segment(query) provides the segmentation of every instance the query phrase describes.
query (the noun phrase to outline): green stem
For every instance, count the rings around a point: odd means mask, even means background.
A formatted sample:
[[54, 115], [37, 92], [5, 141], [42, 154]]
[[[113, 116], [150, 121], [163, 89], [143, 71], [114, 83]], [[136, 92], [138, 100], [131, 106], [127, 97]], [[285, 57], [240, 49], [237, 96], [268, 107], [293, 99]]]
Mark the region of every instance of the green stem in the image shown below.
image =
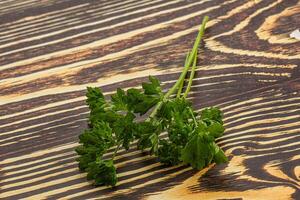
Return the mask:
[[[197, 60], [197, 55], [196, 57], [195, 55], [194, 60], [192, 67], [191, 72], [188, 83], [185, 93], [183, 95], [184, 98], [186, 98], [191, 88], [193, 80], [195, 73], [196, 66]], [[196, 52], [197, 54], [197, 51]]]
[[[177, 93], [177, 97], [181, 97], [180, 96], [182, 92], [182, 90], [184, 83], [185, 80], [181, 81], [181, 82], [178, 89]], [[186, 56], [186, 60], [185, 61], [184, 66], [186, 66], [190, 55], [190, 52], [188, 52]]]
[[159, 102], [153, 110], [149, 117], [149, 118], [153, 118], [162, 105], [162, 103], [166, 101], [169, 97], [169, 96], [173, 94], [181, 83], [182, 80], [184, 79], [189, 68], [188, 64], [184, 69], [176, 83], [171, 87], [173, 88], [170, 88], [168, 92], [164, 95], [163, 99]]
[[[183, 98], [186, 98], [191, 88], [193, 79], [195, 74], [196, 65], [197, 61], [197, 57], [198, 49], [195, 49], [194, 56], [195, 56], [193, 62], [194, 60], [193, 64], [189, 80], [187, 88], [183, 96], [185, 97]], [[199, 45], [201, 41], [201, 39], [203, 36], [205, 29], [205, 25], [208, 20], [208, 19], [207, 15], [203, 20], [202, 25], [200, 28], [198, 36], [199, 38]]]
[[198, 47], [200, 44], [202, 38], [204, 34], [206, 24], [209, 19], [208, 15], [207, 17], [206, 15], [203, 19], [202, 23], [199, 29], [199, 32], [196, 39], [191, 53], [188, 60], [187, 65], [190, 66], [191, 66], [191, 65], [193, 61], [195, 56], [197, 56], [197, 53]]
[[204, 33], [205, 27], [206, 24], [209, 19], [209, 17], [207, 16], [205, 16], [200, 27], [199, 32], [196, 39], [191, 53], [188, 59], [187, 65], [184, 68], [179, 78], [176, 82], [163, 97], [162, 101], [159, 102], [153, 110], [149, 117], [149, 118], [153, 118], [161, 107], [163, 102], [165, 102], [169, 97], [169, 96], [173, 94], [180, 85], [183, 80], [184, 80], [189, 69], [193, 61], [193, 59], [196, 55], [198, 47], [200, 43], [202, 37]]
[[191, 113], [193, 121], [196, 127], [198, 126], [196, 119], [193, 112], [191, 108], [189, 108], [189, 112]]
[[112, 161], [115, 157], [117, 152], [121, 146], [122, 142], [120, 140], [116, 148], [112, 157]]

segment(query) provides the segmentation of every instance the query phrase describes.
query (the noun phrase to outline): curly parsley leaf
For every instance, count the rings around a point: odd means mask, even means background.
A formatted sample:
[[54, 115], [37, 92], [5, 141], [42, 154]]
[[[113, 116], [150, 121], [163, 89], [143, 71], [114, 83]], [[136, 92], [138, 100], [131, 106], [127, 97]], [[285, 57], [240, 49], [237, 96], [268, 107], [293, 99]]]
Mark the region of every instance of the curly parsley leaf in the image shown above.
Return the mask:
[[97, 88], [87, 87], [87, 92], [86, 94], [87, 98], [86, 102], [91, 110], [93, 110], [97, 108], [103, 108], [105, 103], [104, 95], [103, 94], [100, 88]]
[[147, 95], [158, 95], [158, 96], [162, 95], [162, 90], [160, 85], [160, 81], [155, 77], [151, 76], [149, 76], [150, 83], [142, 83], [142, 88], [144, 89], [144, 93]]
[[200, 115], [202, 120], [207, 121], [211, 120], [219, 122], [221, 124], [223, 124], [222, 117], [223, 119], [222, 113], [219, 108], [215, 107], [208, 107], [210, 108], [206, 108], [202, 110]]
[[122, 146], [127, 150], [129, 149], [129, 145], [134, 139], [134, 135], [135, 123], [133, 120], [135, 119], [135, 115], [133, 113], [129, 112], [128, 113], [113, 124], [113, 129], [115, 133], [116, 137], [118, 141], [122, 141]]
[[115, 186], [117, 182], [116, 168], [115, 167], [113, 163], [113, 160], [107, 160], [103, 161], [98, 161], [90, 163], [89, 162], [87, 178], [89, 180], [94, 180], [94, 185], [100, 185]]
[[[142, 89], [131, 88], [126, 91], [120, 88], [106, 100], [100, 88], [87, 87], [87, 98], [86, 102], [90, 110], [89, 121], [88, 127], [79, 137], [79, 145], [75, 150], [79, 156], [76, 160], [78, 161], [79, 169], [87, 173], [87, 179], [94, 180], [94, 185], [106, 185], [115, 186], [117, 182], [116, 168], [114, 165], [114, 159], [119, 149], [122, 148], [129, 149], [133, 141], [137, 140], [137, 148], [155, 155], [159, 158], [160, 162], [166, 165], [176, 165], [182, 163], [190, 165], [196, 169], [201, 169], [214, 162], [217, 164], [227, 162], [225, 154], [215, 142], [215, 139], [223, 135], [224, 130], [221, 111], [216, 107], [204, 108], [199, 114], [193, 109], [192, 103], [185, 98], [190, 90], [195, 72], [197, 59], [198, 47], [202, 38], [208, 17], [205, 17], [194, 44], [193, 49], [189, 52], [184, 65], [184, 68], [179, 78], [173, 86], [165, 93], [162, 92], [160, 81], [156, 77], [149, 76], [149, 82], [142, 83]], [[182, 90], [187, 73], [190, 67], [192, 67], [186, 90], [182, 96]], [[139, 119], [138, 117], [146, 114], [152, 110], [148, 118]], [[177, 90], [177, 97], [172, 96]]]
[[157, 155], [160, 160], [161, 163], [168, 165], [176, 165], [180, 163], [181, 163], [180, 156], [181, 158], [181, 155], [182, 147], [170, 142], [167, 140], [163, 139], [162, 141], [161, 139], [159, 143], [160, 145], [158, 149]]
[[128, 99], [126, 94], [124, 90], [120, 88], [118, 88], [116, 93], [112, 95], [111, 96], [111, 100], [113, 107], [114, 110], [121, 111], [125, 111], [129, 108], [127, 108], [127, 103]]
[[207, 142], [203, 136], [199, 133], [197, 133], [193, 135], [193, 136], [188, 142], [184, 148], [182, 152], [182, 156], [181, 158], [185, 164], [189, 164], [194, 168], [199, 170], [210, 164], [212, 160], [214, 155], [212, 149], [212, 144]]

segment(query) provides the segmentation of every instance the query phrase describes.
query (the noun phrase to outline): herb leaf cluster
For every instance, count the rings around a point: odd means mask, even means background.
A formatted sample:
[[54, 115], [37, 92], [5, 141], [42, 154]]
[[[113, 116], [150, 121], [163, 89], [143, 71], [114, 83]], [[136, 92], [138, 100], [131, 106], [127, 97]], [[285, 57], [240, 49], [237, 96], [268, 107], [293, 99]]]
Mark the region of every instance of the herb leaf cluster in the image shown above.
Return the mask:
[[[197, 60], [197, 50], [203, 35], [208, 17], [205, 17], [200, 28], [199, 33], [195, 41], [192, 51], [187, 54], [186, 61], [182, 72], [178, 80], [168, 92], [163, 93], [160, 82], [156, 77], [149, 76], [149, 82], [142, 83], [142, 89], [131, 88], [126, 91], [120, 88], [111, 96], [110, 100], [106, 100], [100, 88], [88, 86], [86, 94], [87, 98], [86, 102], [90, 109], [89, 122], [89, 128], [84, 131], [79, 137], [79, 141], [80, 145], [75, 149], [79, 156], [77, 159], [81, 171], [87, 172], [87, 180], [94, 180], [94, 185], [100, 185], [115, 186], [117, 182], [117, 170], [114, 163], [114, 159], [116, 154], [120, 148], [129, 149], [132, 142], [137, 140], [137, 147], [143, 151], [147, 150], [152, 154], [158, 157], [159, 161], [166, 165], [176, 165], [182, 163], [189, 165], [196, 169], [200, 170], [212, 163], [221, 163], [228, 162], [225, 154], [215, 142], [215, 139], [223, 135], [224, 130], [221, 111], [216, 107], [203, 108], [201, 112], [196, 112], [191, 103], [186, 97], [190, 90], [195, 72]], [[191, 72], [185, 92], [182, 95], [182, 92], [187, 73], [191, 67]], [[144, 121], [137, 120], [138, 117], [144, 115], [150, 111], [152, 110], [151, 114]], [[112, 151], [111, 156], [103, 156]], [[177, 90], [177, 95], [172, 96]]]

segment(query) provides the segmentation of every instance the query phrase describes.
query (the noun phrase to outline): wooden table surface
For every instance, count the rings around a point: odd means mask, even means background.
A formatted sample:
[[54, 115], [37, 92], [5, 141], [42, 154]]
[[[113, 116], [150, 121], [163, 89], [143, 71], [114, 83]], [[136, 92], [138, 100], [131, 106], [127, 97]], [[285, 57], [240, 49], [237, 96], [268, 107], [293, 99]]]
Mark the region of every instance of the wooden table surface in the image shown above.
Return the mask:
[[[289, 34], [300, 26], [300, 0], [294, 0], [92, 0], [1, 0], [0, 6], [0, 199], [7, 199], [137, 199], [159, 200], [170, 199], [254, 199], [275, 200], [300, 199], [300, 41], [290, 38]], [[137, 87], [149, 74], [158, 76], [166, 90], [178, 78], [186, 53], [191, 47], [204, 14], [211, 18], [199, 55], [199, 66], [190, 97], [197, 109], [204, 106], [219, 105], [225, 114], [226, 133], [218, 142], [229, 157], [229, 163], [211, 167], [200, 172], [184, 166], [162, 167], [155, 158], [141, 153], [133, 146], [128, 152], [121, 151], [118, 155], [118, 171], [121, 175], [117, 188], [93, 187], [78, 170], [74, 148], [77, 144], [79, 135], [86, 126], [88, 110], [85, 104], [85, 90], [87, 86], [100, 86], [107, 95], [120, 87]]]

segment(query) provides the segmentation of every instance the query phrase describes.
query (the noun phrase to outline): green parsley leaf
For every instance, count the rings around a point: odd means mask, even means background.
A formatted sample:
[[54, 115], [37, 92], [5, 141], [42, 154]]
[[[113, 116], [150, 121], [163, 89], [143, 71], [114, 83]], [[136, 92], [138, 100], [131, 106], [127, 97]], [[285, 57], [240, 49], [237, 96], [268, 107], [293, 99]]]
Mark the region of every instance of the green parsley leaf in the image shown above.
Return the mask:
[[225, 129], [221, 123], [216, 121], [213, 121], [211, 120], [207, 128], [208, 132], [216, 138], [220, 137], [222, 136]]
[[140, 90], [132, 88], [127, 91], [128, 99], [128, 105], [131, 110], [133, 110], [134, 113], [138, 113], [141, 115], [142, 115], [144, 114], [160, 101], [160, 97], [157, 97], [143, 94]]
[[159, 146], [157, 155], [160, 160], [161, 163], [168, 165], [176, 165], [180, 163], [181, 161], [180, 159], [181, 155], [182, 147], [181, 147], [164, 139], [159, 141]]
[[93, 183], [96, 185], [108, 185], [115, 186], [117, 182], [116, 169], [113, 163], [113, 160], [105, 160], [107, 161], [102, 161], [89, 163], [87, 178], [88, 180], [92, 180], [96, 181]]
[[184, 148], [182, 152], [182, 159], [185, 164], [189, 164], [194, 168], [199, 170], [202, 169], [209, 164], [210, 164], [213, 158], [214, 154], [212, 143], [208, 143], [204, 138], [201, 133], [197, 133], [193, 135], [193, 136], [188, 142]]
[[129, 145], [134, 139], [134, 135], [135, 123], [132, 121], [135, 119], [135, 115], [133, 113], [129, 112], [127, 114], [113, 124], [113, 129], [116, 135], [118, 141], [122, 141], [122, 146], [127, 150], [129, 149]]
[[149, 76], [150, 83], [142, 83], [142, 86], [144, 90], [144, 93], [147, 95], [160, 95], [162, 94], [162, 90], [160, 85], [160, 81], [155, 77], [151, 76]]
[[201, 111], [201, 119], [205, 121], [213, 120], [219, 122], [221, 124], [223, 124], [222, 118], [222, 113], [219, 108], [215, 107], [209, 107], [211, 108], [206, 108]]
[[215, 153], [215, 154], [213, 159], [216, 164], [219, 164], [228, 162], [228, 159], [225, 155], [223, 151], [220, 147], [215, 144], [214, 143]]
[[128, 109], [127, 106], [127, 98], [126, 94], [124, 90], [120, 88], [118, 88], [116, 93], [112, 95], [111, 96], [111, 100], [113, 107], [114, 110], [122, 111], [126, 111]]
[[103, 94], [100, 88], [92, 87], [87, 87], [87, 94], [86, 92], [87, 99], [86, 101], [90, 109], [92, 110], [98, 107], [98, 108], [102, 108], [104, 107], [105, 101]]
[[[201, 169], [213, 162], [217, 164], [227, 162], [225, 154], [215, 142], [215, 139], [223, 135], [224, 130], [221, 111], [216, 107], [204, 108], [201, 112], [199, 118], [197, 113], [193, 108], [191, 102], [186, 99], [187, 95], [190, 91], [196, 67], [198, 49], [205, 27], [208, 17], [205, 17], [201, 26], [193, 47], [186, 58], [183, 70], [179, 78], [171, 88], [165, 93], [162, 92], [160, 81], [156, 77], [149, 76], [149, 82], [142, 83], [142, 89], [130, 88], [126, 91], [120, 88], [106, 100], [101, 90], [96, 87], [88, 87], [86, 94], [87, 98], [86, 102], [89, 107], [90, 111], [88, 127], [79, 137], [79, 145], [75, 150], [78, 155], [77, 161], [80, 170], [87, 173], [87, 180], [94, 180], [94, 185], [106, 185], [115, 186], [117, 182], [116, 168], [114, 165], [114, 159], [119, 149], [124, 148], [128, 150], [133, 141], [137, 140], [137, 148], [155, 155], [159, 158], [160, 162], [166, 165], [176, 165], [182, 163], [188, 164], [197, 169]], [[182, 90], [187, 73], [190, 75], [184, 94], [182, 96]], [[145, 114], [152, 110], [150, 114], [147, 118], [136, 118]], [[188, 71], [191, 66], [192, 68], [190, 74]], [[176, 97], [171, 96], [177, 92]], [[106, 153], [113, 151], [112, 155]]]

